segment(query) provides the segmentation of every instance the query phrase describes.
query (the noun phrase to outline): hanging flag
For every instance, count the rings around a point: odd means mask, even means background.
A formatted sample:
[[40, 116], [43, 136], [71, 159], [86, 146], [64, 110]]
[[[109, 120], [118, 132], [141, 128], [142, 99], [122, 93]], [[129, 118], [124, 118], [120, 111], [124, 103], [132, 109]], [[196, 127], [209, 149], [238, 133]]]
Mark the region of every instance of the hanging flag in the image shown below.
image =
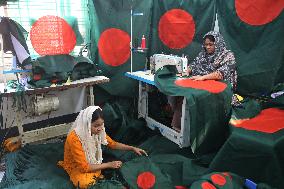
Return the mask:
[[278, 83], [284, 82], [284, 39], [283, 35], [284, 31], [284, 0], [261, 0], [257, 1], [251, 0], [229, 0], [225, 1], [221, 0], [217, 0], [218, 14], [218, 19], [220, 27], [220, 31], [224, 37], [229, 48], [234, 52], [237, 61], [238, 81], [238, 92], [242, 94], [250, 94], [254, 93], [260, 95], [268, 93]]

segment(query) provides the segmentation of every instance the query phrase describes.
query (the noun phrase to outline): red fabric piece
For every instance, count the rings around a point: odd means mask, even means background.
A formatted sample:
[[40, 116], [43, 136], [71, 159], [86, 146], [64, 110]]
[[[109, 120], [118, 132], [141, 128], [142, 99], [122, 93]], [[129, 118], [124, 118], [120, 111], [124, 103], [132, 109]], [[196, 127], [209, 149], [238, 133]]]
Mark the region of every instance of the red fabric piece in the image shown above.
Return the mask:
[[160, 19], [158, 29], [158, 33], [161, 40], [164, 44], [170, 48], [175, 49], [181, 49], [185, 47], [191, 43], [193, 38], [195, 34], [195, 23], [193, 17], [187, 12], [181, 9], [174, 9], [167, 11]]
[[284, 1], [282, 0], [235, 0], [235, 6], [236, 12], [240, 19], [244, 22], [248, 24], [257, 26], [266, 24], [274, 20], [282, 11], [284, 7]]
[[122, 30], [114, 28], [110, 28], [110, 29], [105, 30], [101, 35], [98, 42], [98, 47], [99, 53], [105, 64], [112, 66], [119, 66], [123, 64], [129, 59], [130, 55], [130, 37], [128, 33]]
[[37, 81], [41, 79], [42, 76], [39, 74], [34, 74], [33, 76], [33, 80]]
[[216, 187], [210, 183], [208, 182], [203, 182], [201, 185], [202, 189], [216, 189]]
[[232, 181], [232, 176], [227, 172], [224, 172], [222, 173], [223, 175], [229, 177]]
[[226, 184], [226, 180], [225, 177], [219, 174], [213, 174], [212, 176], [211, 174], [211, 179], [213, 183], [220, 186], [224, 186]]
[[182, 186], [175, 186], [175, 189], [188, 189], [186, 187]]
[[205, 90], [211, 93], [220, 93], [226, 89], [227, 85], [225, 83], [213, 80], [210, 80], [198, 81], [187, 78], [187, 79], [180, 78], [182, 79], [177, 79], [175, 82], [175, 84], [181, 87], [190, 88]]
[[153, 187], [156, 181], [155, 179], [156, 179], [155, 175], [150, 172], [144, 172], [140, 174], [139, 175], [137, 179], [137, 184], [139, 188], [144, 189], [149, 189]]
[[248, 120], [246, 120], [238, 124], [234, 125], [236, 127], [244, 128], [244, 129], [257, 131], [267, 133], [274, 133], [284, 128], [284, 110], [279, 109], [275, 108], [267, 108], [269, 109], [262, 110], [260, 113], [260, 114], [253, 118]]
[[32, 45], [35, 51], [40, 55], [48, 55], [69, 54], [73, 50], [76, 44], [76, 36], [71, 26], [63, 19], [57, 16], [47, 15], [49, 16], [44, 16], [38, 19], [32, 26], [30, 33], [30, 37]]

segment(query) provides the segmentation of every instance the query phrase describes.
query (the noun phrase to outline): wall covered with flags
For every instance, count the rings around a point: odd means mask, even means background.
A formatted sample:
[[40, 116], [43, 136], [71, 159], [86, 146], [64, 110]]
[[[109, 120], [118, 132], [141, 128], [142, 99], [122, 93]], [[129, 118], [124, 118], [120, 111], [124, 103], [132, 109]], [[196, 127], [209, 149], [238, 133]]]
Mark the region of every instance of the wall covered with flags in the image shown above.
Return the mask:
[[284, 35], [284, 14], [283, 10], [284, 4], [283, 0], [270, 1], [266, 0], [262, 1], [231, 0], [227, 1], [218, 0], [214, 1], [210, 0], [200, 0], [182, 1], [170, 0], [166, 1], [156, 0], [125, 0], [113, 1], [93, 0], [93, 5], [90, 6], [92, 16], [91, 39], [93, 57], [103, 71], [105, 75], [111, 78], [112, 82], [103, 86], [105, 90], [112, 94], [125, 96], [130, 95], [129, 89], [136, 86], [135, 82], [123, 76], [125, 72], [130, 71], [130, 51], [129, 47], [130, 39], [130, 11], [132, 6], [134, 12], [142, 12], [144, 16], [135, 16], [133, 19], [133, 44], [141, 41], [142, 35], [146, 37], [148, 52], [145, 54], [134, 53], [133, 58], [133, 70], [144, 70], [146, 59], [156, 53], [162, 53], [180, 55], [187, 55], [190, 63], [201, 49], [202, 38], [208, 31], [213, 30], [216, 12], [218, 17], [220, 32], [224, 35], [228, 48], [233, 51], [237, 59], [238, 83], [238, 92], [242, 94], [247, 94], [262, 95], [270, 92], [273, 86], [284, 81]]
[[[2, 4], [6, 4], [8, 16], [17, 21], [29, 33], [28, 46], [32, 56], [36, 53], [41, 55], [54, 50], [61, 49], [60, 53], [65, 53], [77, 54], [80, 48], [85, 44], [89, 47], [92, 60], [98, 64], [104, 75], [109, 76], [112, 82], [100, 86], [112, 95], [131, 96], [136, 93], [137, 82], [124, 76], [125, 72], [130, 71], [130, 50], [131, 32], [130, 21], [132, 8], [134, 13], [143, 13], [143, 16], [133, 16], [133, 33], [132, 44], [136, 46], [140, 45], [142, 36], [145, 36], [147, 49], [146, 53], [133, 53], [133, 71], [144, 69], [150, 56], [156, 53], [174, 54], [179, 56], [186, 55], [190, 62], [196, 57], [201, 48], [202, 38], [206, 32], [214, 29], [214, 25], [217, 15], [220, 31], [224, 37], [229, 49], [233, 51], [237, 60], [238, 82], [237, 92], [244, 94], [262, 95], [270, 92], [275, 85], [284, 81], [284, 14], [283, 10], [284, 0], [262, 0], [258, 1], [250, 0], [191, 0], [187, 1], [181, 0], [118, 0], [114, 1], [94, 0], [74, 1], [56, 0], [45, 0], [40, 2], [33, 0], [9, 0], [0, 2]], [[45, 18], [60, 20], [66, 25], [61, 32], [62, 37], [58, 37], [56, 32], [51, 30], [57, 27], [51, 27], [51, 21], [40, 25]], [[46, 44], [46, 48], [40, 45], [45, 40]], [[46, 30], [41, 33], [38, 28]], [[46, 36], [50, 39], [44, 40]]]
[[112, 82], [102, 86], [105, 90], [114, 95], [119, 95], [126, 96], [131, 95], [130, 89], [138, 85], [136, 82], [125, 77], [124, 73], [130, 70], [130, 50], [129, 46], [131, 35], [130, 26], [131, 12], [131, 6], [134, 13], [143, 13], [143, 16], [133, 16], [133, 45], [140, 45], [143, 34], [146, 39], [146, 46], [148, 49], [146, 53], [133, 53], [133, 71], [142, 70], [146, 67], [145, 65], [150, 56], [156, 53], [160, 53], [175, 54], [180, 56], [187, 55], [190, 61], [195, 57], [200, 50], [201, 46], [202, 36], [208, 31], [213, 30], [216, 11], [216, 5], [215, 1], [208, 0], [190, 1], [186, 1], [136, 0], [132, 1], [128, 0], [113, 1], [93, 0], [93, 12], [91, 33], [92, 55], [95, 60], [103, 71], [106, 76], [110, 77]]

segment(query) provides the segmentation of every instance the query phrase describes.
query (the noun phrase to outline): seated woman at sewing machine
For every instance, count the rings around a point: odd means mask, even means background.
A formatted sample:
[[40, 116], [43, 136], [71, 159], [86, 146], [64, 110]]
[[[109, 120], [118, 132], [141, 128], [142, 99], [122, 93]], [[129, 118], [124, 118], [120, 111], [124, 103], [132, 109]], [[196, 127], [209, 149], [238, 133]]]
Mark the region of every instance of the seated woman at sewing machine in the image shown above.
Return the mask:
[[190, 64], [188, 69], [189, 71], [189, 75], [192, 75], [191, 79], [198, 80], [223, 80], [229, 82], [232, 86], [234, 91], [236, 89], [237, 79], [236, 64], [234, 55], [231, 51], [227, 49], [225, 42], [223, 38], [219, 32], [211, 31], [204, 36], [203, 46], [202, 50], [192, 63]]
[[97, 106], [90, 106], [85, 109], [81, 111], [70, 130], [65, 143], [64, 150], [64, 160], [58, 162], [59, 166], [63, 167], [68, 174], [71, 180], [75, 186], [79, 186], [79, 188], [85, 188], [96, 183], [97, 179], [103, 178], [103, 175], [101, 174], [101, 170], [108, 169], [119, 169], [122, 165], [122, 161], [114, 161], [103, 163], [102, 152], [101, 145], [106, 145], [112, 149], [115, 149], [132, 151], [139, 155], [147, 155], [145, 151], [139, 148], [127, 145], [114, 141], [106, 134], [104, 126], [104, 121], [101, 109]]
[[[202, 50], [194, 60], [188, 67], [188, 73], [191, 79], [196, 80], [223, 80], [229, 82], [232, 86], [234, 92], [236, 89], [237, 83], [237, 79], [236, 64], [234, 54], [229, 50], [227, 48], [224, 40], [220, 33], [215, 31], [210, 31], [203, 37], [203, 41]], [[181, 120], [181, 113], [182, 101], [183, 103], [182, 97], [178, 97], [180, 98], [171, 99], [172, 103], [171, 102], [174, 112], [172, 123], [172, 127], [176, 130], [180, 130]], [[233, 95], [232, 101], [232, 105], [237, 105], [238, 103], [237, 98]]]

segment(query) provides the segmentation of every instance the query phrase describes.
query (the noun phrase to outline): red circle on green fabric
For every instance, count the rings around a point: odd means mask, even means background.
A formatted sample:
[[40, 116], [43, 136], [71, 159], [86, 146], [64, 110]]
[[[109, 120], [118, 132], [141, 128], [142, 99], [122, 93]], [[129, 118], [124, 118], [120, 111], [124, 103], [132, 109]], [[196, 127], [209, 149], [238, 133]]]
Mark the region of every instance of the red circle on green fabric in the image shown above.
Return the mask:
[[158, 31], [159, 37], [164, 44], [170, 48], [175, 49], [181, 49], [185, 47], [191, 43], [195, 34], [195, 23], [193, 18], [189, 13], [184, 10], [180, 9], [173, 9], [168, 11], [163, 15], [161, 16], [158, 27]]
[[182, 186], [175, 186], [175, 189], [188, 189], [186, 187]]
[[41, 79], [42, 75], [41, 77], [41, 74], [34, 74], [33, 76], [33, 80], [37, 81]]
[[236, 127], [244, 128], [244, 129], [257, 131], [267, 133], [274, 133], [280, 130], [284, 129], [284, 110], [279, 109], [275, 108], [270, 108], [262, 110], [256, 117], [244, 121], [238, 124], [234, 125]]
[[71, 26], [63, 19], [57, 16], [48, 15], [40, 18], [32, 25], [30, 33], [30, 37], [32, 45], [35, 51], [40, 55], [48, 55], [69, 54], [73, 50], [76, 44], [76, 36]]
[[235, 6], [236, 12], [239, 18], [244, 22], [248, 24], [257, 26], [266, 24], [274, 20], [282, 11], [284, 7], [284, 1], [282, 0], [235, 0]]
[[232, 175], [231, 177], [230, 173], [226, 172], [223, 172], [222, 174], [227, 177], [229, 177], [232, 181]]
[[201, 185], [202, 189], [216, 189], [216, 187], [210, 183], [208, 182], [203, 182]]
[[137, 183], [138, 187], [142, 188], [143, 189], [149, 189], [153, 187], [156, 181], [156, 179], [155, 175], [150, 172], [144, 172], [140, 174], [139, 175], [137, 178]]
[[128, 33], [122, 30], [114, 28], [110, 28], [110, 29], [105, 30], [101, 35], [98, 42], [98, 47], [99, 53], [101, 57], [105, 64], [112, 66], [119, 66], [123, 64], [129, 59], [130, 55], [130, 37]]
[[211, 174], [211, 179], [213, 183], [220, 186], [224, 186], [226, 184], [226, 180], [225, 177], [219, 174], [213, 174], [212, 176]]
[[186, 78], [187, 79], [182, 78], [175, 80], [175, 84], [181, 87], [190, 88], [198, 89], [203, 90], [205, 90], [211, 93], [220, 93], [224, 91], [226, 89], [227, 85], [225, 83], [213, 80], [209, 80], [197, 81], [192, 79]]

